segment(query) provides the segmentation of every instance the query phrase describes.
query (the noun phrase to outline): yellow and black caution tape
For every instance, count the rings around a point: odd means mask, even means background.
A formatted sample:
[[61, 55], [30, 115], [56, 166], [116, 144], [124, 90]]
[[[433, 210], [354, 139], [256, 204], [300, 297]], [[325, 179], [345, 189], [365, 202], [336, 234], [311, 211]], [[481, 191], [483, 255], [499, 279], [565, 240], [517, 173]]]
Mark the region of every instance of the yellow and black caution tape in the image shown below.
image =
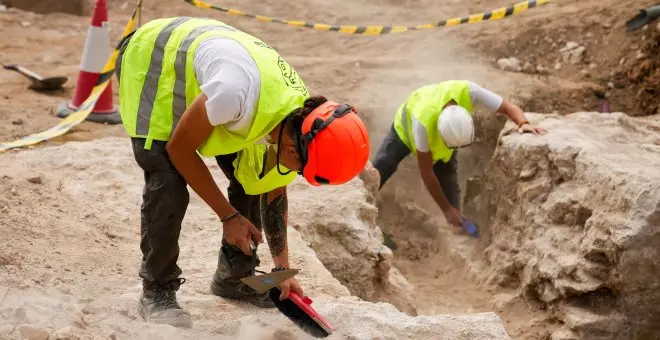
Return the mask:
[[141, 4], [142, 0], [138, 0], [136, 7], [132, 15], [123, 32], [122, 38], [110, 57], [107, 61], [102, 72], [95, 86], [92, 90], [89, 96], [80, 106], [76, 112], [72, 113], [62, 120], [56, 125], [49, 129], [35, 134], [29, 135], [13, 142], [5, 143], [0, 143], [0, 151], [4, 151], [15, 148], [36, 144], [46, 140], [54, 138], [64, 134], [72, 128], [85, 120], [93, 110], [97, 101], [110, 82], [115, 70], [115, 62], [118, 56], [120, 44], [123, 39], [135, 30], [135, 23], [141, 12]]
[[521, 13], [531, 8], [538, 7], [550, 2], [550, 0], [528, 0], [517, 3], [509, 7], [505, 7], [485, 12], [462, 17], [441, 20], [435, 23], [430, 23], [411, 26], [401, 25], [393, 25], [389, 26], [377, 25], [360, 26], [354, 25], [333, 25], [316, 23], [297, 20], [285, 20], [273, 18], [266, 16], [246, 13], [238, 10], [221, 7], [210, 4], [202, 0], [183, 0], [199, 8], [206, 9], [213, 9], [233, 15], [251, 18], [259, 21], [276, 23], [299, 27], [303, 27], [321, 31], [332, 31], [350, 34], [371, 35], [382, 35], [392, 33], [398, 33], [417, 30], [434, 29], [432, 28], [455, 26], [460, 24], [475, 23], [484, 21], [495, 20]]

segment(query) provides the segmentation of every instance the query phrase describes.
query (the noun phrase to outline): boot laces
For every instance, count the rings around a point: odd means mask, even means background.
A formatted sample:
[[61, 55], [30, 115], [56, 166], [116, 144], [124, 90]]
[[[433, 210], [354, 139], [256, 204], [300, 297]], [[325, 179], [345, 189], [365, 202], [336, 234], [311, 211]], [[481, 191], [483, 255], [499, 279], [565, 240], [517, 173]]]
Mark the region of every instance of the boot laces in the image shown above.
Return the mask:
[[166, 309], [173, 308], [180, 308], [177, 302], [176, 297], [176, 292], [179, 288], [179, 286], [185, 282], [185, 278], [177, 278], [177, 279], [164, 283], [158, 284], [153, 286], [155, 293], [155, 300], [158, 301], [161, 306]]

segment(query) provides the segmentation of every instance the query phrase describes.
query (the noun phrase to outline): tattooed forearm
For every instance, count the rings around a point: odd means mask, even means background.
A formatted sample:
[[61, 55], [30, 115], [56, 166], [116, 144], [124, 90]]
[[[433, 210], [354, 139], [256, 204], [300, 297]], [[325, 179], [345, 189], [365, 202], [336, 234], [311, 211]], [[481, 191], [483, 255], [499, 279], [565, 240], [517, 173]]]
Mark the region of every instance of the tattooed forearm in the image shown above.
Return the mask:
[[286, 215], [287, 203], [286, 191], [272, 200], [272, 202], [268, 203], [267, 195], [262, 196], [262, 210], [261, 208], [262, 220], [264, 229], [272, 257], [278, 257], [287, 247]]

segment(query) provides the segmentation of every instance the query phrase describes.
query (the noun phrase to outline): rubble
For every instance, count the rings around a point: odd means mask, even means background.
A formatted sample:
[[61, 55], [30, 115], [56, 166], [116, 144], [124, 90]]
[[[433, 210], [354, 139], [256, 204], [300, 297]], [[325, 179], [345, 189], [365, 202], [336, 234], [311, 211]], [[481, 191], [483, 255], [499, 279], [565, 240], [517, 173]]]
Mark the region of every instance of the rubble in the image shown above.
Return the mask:
[[[660, 147], [654, 143], [660, 124], [660, 117], [633, 118], [619, 112], [605, 114], [581, 112], [564, 116], [528, 114], [529, 120], [549, 130], [545, 136], [512, 133], [515, 128], [509, 121], [501, 134], [497, 149], [481, 181], [475, 185], [486, 189], [465, 199], [471, 205], [485, 207], [489, 242], [485, 255], [492, 269], [486, 276], [488, 280], [513, 288], [519, 288], [524, 296], [556, 311], [555, 315], [582, 339], [609, 339], [632, 338], [660, 331], [660, 283], [657, 279], [660, 236], [655, 227], [660, 224]], [[552, 338], [565, 339], [565, 329]]]
[[514, 57], [510, 57], [508, 58], [502, 58], [498, 60], [497, 61], [498, 66], [500, 69], [505, 71], [520, 72], [522, 69], [520, 65], [520, 61], [516, 58]]
[[583, 61], [585, 50], [586, 52], [586, 47], [582, 46], [575, 42], [569, 41], [560, 51], [563, 63], [578, 64]]

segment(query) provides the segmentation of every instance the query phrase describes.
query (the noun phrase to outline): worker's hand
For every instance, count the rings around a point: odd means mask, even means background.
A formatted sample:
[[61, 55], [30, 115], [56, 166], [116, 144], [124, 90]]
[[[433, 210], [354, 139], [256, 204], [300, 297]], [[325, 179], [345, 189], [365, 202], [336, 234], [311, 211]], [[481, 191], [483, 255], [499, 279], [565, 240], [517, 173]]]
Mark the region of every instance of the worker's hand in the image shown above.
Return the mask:
[[280, 301], [287, 299], [289, 296], [290, 291], [292, 291], [296, 293], [301, 297], [305, 296], [304, 295], [301, 287], [295, 278], [292, 277], [282, 282], [279, 287], [281, 290]]
[[227, 243], [239, 247], [247, 256], [252, 256], [251, 246], [252, 242], [258, 243], [262, 243], [262, 233], [246, 218], [239, 214], [223, 223], [223, 236]]
[[533, 126], [528, 123], [524, 123], [526, 124], [521, 125], [518, 130], [519, 133], [524, 133], [528, 132], [537, 135], [546, 133], [547, 131], [542, 128]]
[[452, 206], [451, 205], [448, 209], [443, 211], [445, 217], [448, 223], [456, 227], [457, 227], [461, 228], [462, 226], [463, 219], [461, 214], [460, 211]]

